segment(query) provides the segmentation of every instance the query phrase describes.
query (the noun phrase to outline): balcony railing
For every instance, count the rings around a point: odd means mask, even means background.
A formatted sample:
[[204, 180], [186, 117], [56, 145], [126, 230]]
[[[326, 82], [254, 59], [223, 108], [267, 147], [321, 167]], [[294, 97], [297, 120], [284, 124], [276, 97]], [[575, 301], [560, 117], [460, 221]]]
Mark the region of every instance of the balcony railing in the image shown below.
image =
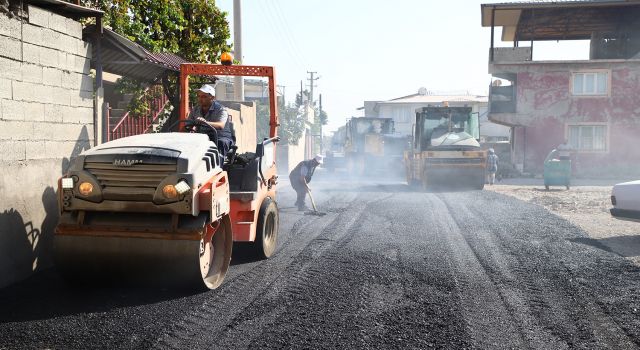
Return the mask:
[[490, 64], [511, 63], [527, 62], [532, 60], [532, 52], [531, 47], [499, 47], [493, 49], [493, 56], [490, 48], [490, 57], [489, 62]]

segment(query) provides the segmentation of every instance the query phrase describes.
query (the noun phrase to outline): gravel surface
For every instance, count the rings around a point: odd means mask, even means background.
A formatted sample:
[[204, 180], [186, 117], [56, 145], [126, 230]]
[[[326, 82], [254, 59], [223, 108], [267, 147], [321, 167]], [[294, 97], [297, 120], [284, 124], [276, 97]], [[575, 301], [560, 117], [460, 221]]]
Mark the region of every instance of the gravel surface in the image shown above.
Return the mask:
[[381, 184], [323, 180], [311, 183], [321, 210], [329, 213], [322, 217], [304, 215], [293, 209], [293, 193], [283, 182], [280, 193], [281, 225], [278, 250], [272, 259], [257, 262], [236, 254], [225, 283], [217, 290], [196, 294], [181, 291], [125, 288], [75, 289], [63, 285], [53, 269], [0, 292], [0, 348], [55, 348], [59, 349], [116, 348], [198, 348], [217, 349], [280, 348], [513, 349], [631, 349], [640, 347], [640, 268], [618, 254], [588, 243], [585, 231], [541, 207], [490, 191], [446, 192], [432, 193], [412, 192], [400, 182]]
[[539, 205], [564, 218], [584, 230], [590, 236], [584, 241], [625, 257], [640, 266], [640, 223], [616, 219], [611, 216], [609, 210], [612, 206], [610, 198], [612, 189], [612, 185], [595, 185], [574, 186], [569, 190], [554, 188], [548, 191], [542, 185], [499, 185], [487, 186], [486, 189], [517, 198], [527, 202]]

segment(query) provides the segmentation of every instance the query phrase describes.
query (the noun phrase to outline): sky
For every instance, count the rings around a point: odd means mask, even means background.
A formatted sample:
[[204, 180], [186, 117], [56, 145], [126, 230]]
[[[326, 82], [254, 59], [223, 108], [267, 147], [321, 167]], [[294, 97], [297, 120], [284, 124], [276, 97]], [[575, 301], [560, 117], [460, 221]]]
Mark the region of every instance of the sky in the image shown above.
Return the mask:
[[[309, 71], [319, 72], [313, 99], [318, 100], [318, 93], [322, 93], [323, 107], [330, 119], [325, 131], [335, 130], [353, 116], [362, 116], [362, 111], [357, 110], [365, 100], [386, 100], [416, 93], [421, 86], [437, 93], [472, 93], [486, 95], [491, 78], [488, 72], [488, 55], [490, 44], [490, 28], [481, 27], [481, 4], [488, 1], [464, 0], [434, 1], [419, 0], [242, 0], [242, 47], [244, 64], [275, 66], [277, 85], [283, 85], [287, 102], [293, 102], [302, 79], [307, 89]], [[546, 43], [534, 43], [534, 59], [586, 59], [588, 55], [588, 44], [581, 42], [550, 42]], [[228, 13], [228, 21], [233, 29], [233, 0], [216, 0], [217, 6]], [[512, 46], [512, 42], [500, 42], [500, 30], [496, 30], [496, 46]]]

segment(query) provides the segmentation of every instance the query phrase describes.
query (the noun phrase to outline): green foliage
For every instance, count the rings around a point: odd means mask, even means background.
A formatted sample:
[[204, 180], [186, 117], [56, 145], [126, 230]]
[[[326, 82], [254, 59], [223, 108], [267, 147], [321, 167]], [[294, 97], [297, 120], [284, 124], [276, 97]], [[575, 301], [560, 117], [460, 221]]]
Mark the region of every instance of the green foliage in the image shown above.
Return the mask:
[[[230, 46], [227, 42], [230, 37], [230, 33], [226, 12], [221, 11], [211, 0], [105, 0], [83, 0], [82, 5], [98, 8], [106, 12], [103, 20], [105, 26], [153, 52], [167, 52], [177, 54], [190, 62], [209, 63], [217, 62], [222, 52], [230, 51]], [[145, 83], [126, 78], [118, 83], [120, 92], [134, 95], [128, 107], [130, 114], [140, 116], [147, 113], [149, 103], [155, 96], [147, 96]], [[177, 99], [177, 79], [175, 75], [165, 79], [165, 92], [171, 99], [174, 104]], [[196, 84], [201, 80], [195, 77], [191, 82]]]
[[[296, 107], [298, 107], [298, 108], [302, 106], [304, 101], [308, 101], [309, 99], [310, 92], [307, 90], [305, 90], [301, 93], [303, 94], [299, 93], [296, 94], [295, 103]], [[304, 99], [301, 97], [304, 96]]]
[[230, 50], [227, 40], [231, 37], [226, 12], [222, 11], [215, 5], [215, 1], [207, 0], [174, 0], [170, 1], [142, 0], [82, 0], [85, 6], [97, 7], [105, 12], [104, 21], [105, 26], [154, 52], [168, 52], [176, 54], [191, 62], [213, 63], [218, 61], [221, 53]]
[[328, 116], [326, 112], [327, 111], [316, 109], [315, 114], [315, 120], [316, 124], [325, 125], [327, 125], [328, 121]]
[[132, 98], [128, 106], [129, 114], [134, 118], [150, 116], [150, 110], [151, 102], [155, 99], [161, 97], [163, 92], [161, 87], [157, 85], [152, 86], [147, 88], [144, 84], [134, 79], [123, 77], [116, 82], [115, 89], [116, 92], [122, 94], [131, 94]]

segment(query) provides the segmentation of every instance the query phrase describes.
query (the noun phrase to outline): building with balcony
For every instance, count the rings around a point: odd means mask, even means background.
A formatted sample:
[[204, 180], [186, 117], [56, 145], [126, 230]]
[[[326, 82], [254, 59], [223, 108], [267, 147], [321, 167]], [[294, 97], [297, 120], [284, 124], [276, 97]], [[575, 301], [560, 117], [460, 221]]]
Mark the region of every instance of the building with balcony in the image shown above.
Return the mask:
[[[554, 148], [567, 139], [573, 150], [574, 174], [588, 176], [639, 172], [640, 149], [637, 145], [640, 128], [640, 1], [597, 0], [593, 1], [573, 1], [482, 4], [482, 26], [491, 28], [491, 45], [489, 53], [489, 72], [493, 77], [489, 97], [489, 120], [511, 127], [511, 159], [518, 170], [528, 173], [541, 173], [546, 155]], [[589, 57], [584, 60], [537, 61], [532, 59], [536, 41], [587, 40], [589, 44]], [[494, 47], [495, 27], [502, 27], [502, 41], [512, 42], [514, 47]]]

